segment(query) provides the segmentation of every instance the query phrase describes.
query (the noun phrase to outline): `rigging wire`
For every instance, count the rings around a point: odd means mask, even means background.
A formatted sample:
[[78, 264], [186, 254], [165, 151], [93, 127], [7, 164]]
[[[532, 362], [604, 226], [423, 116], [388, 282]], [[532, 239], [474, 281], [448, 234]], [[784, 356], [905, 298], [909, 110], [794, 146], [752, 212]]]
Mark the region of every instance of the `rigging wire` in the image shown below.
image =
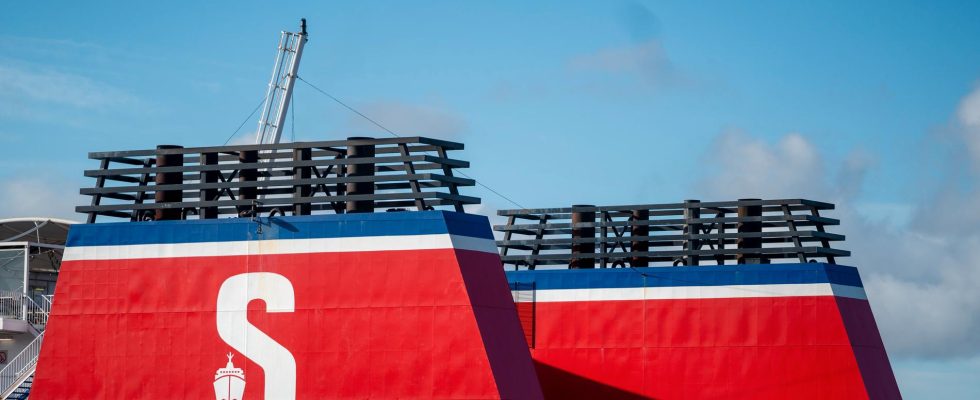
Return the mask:
[[264, 103], [267, 97], [263, 97], [263, 98], [255, 108], [242, 122], [238, 127], [226, 140], [223, 145], [227, 145], [234, 136], [238, 134], [241, 129], [254, 115]]
[[[375, 120], [371, 118], [320, 88], [306, 80], [301, 76], [295, 77], [315, 90], [326, 96], [335, 102], [353, 112], [384, 131], [397, 138], [402, 137]], [[477, 184], [487, 190], [508, 202], [525, 211], [527, 208], [476, 179], [465, 173], [457, 170], [456, 172], [464, 177], [471, 179]]]

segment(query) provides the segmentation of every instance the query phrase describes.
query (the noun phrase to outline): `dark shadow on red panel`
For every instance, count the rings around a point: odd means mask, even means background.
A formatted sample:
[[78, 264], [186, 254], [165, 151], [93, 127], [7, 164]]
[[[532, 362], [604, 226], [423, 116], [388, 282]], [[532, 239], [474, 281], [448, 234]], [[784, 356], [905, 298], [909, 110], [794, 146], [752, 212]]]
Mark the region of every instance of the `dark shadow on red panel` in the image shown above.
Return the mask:
[[574, 374], [564, 370], [535, 361], [535, 367], [544, 392], [545, 399], [563, 400], [568, 399], [593, 399], [616, 400], [638, 400], [651, 398], [600, 383], [582, 376]]
[[837, 302], [856, 360], [858, 364], [869, 399], [874, 400], [884, 400], [901, 399], [901, 395], [870, 306], [867, 300], [837, 297]]
[[529, 349], [503, 270], [499, 267], [501, 258], [496, 254], [456, 249], [456, 254], [460, 269], [476, 322], [482, 337], [489, 363], [502, 398], [542, 399], [540, 386], [535, 373]]

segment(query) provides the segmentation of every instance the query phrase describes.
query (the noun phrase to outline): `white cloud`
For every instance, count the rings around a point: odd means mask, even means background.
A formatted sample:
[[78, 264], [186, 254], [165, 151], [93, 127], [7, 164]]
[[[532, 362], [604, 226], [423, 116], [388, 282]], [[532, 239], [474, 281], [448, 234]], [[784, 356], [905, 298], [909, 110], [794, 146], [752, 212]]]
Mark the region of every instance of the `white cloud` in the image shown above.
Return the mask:
[[911, 399], [980, 399], [980, 385], [977, 385], [977, 374], [980, 369], [980, 357], [974, 357], [965, 359], [933, 361], [910, 360], [893, 362], [893, 368], [904, 398]]
[[[481, 203], [476, 205], [469, 205], [464, 207], [467, 213], [487, 216], [491, 226], [496, 225], [505, 225], [507, 222], [507, 217], [497, 215], [498, 208], [491, 205]], [[493, 231], [494, 237], [498, 240], [503, 240], [503, 233], [497, 231]], [[487, 199], [485, 195], [483, 199]]]
[[683, 83], [687, 80], [675, 67], [663, 46], [662, 42], [657, 39], [649, 39], [649, 40], [624, 46], [600, 49], [592, 53], [581, 55], [570, 60], [568, 65], [574, 70], [603, 72], [614, 76], [633, 77], [642, 83], [657, 86], [673, 85]]
[[959, 106], [957, 114], [957, 120], [964, 144], [973, 162], [973, 167], [975, 171], [980, 172], [980, 86], [978, 86], [962, 100]]
[[961, 123], [966, 126], [974, 128], [980, 128], [980, 87], [977, 87], [961, 101], [957, 115]]
[[[456, 139], [468, 130], [468, 125], [464, 119], [450, 110], [439, 106], [420, 104], [413, 104], [391, 101], [379, 101], [366, 104], [359, 107], [364, 114], [401, 136], [423, 136], [444, 139]], [[358, 115], [350, 115], [349, 120], [349, 125], [354, 132], [350, 136], [361, 135], [384, 137], [389, 134]]]
[[[48, 58], [75, 59], [80, 55], [91, 57], [108, 58], [110, 49], [94, 43], [65, 39], [40, 38], [23, 36], [0, 35], [0, 53], [11, 54], [23, 54], [38, 57]], [[128, 53], [122, 52], [113, 52], [112, 56], [117, 57]]]
[[[963, 244], [953, 245], [943, 242], [947, 238], [924, 237], [894, 242], [892, 251], [902, 254], [907, 253], [900, 246], [924, 247], [926, 251], [916, 251], [910, 255], [915, 265], [883, 265], [873, 266], [861, 265], [866, 287], [880, 328], [889, 350], [892, 355], [928, 358], [956, 358], [977, 356], [980, 352], [980, 296], [976, 296], [976, 289], [980, 283], [980, 275], [975, 264], [980, 258], [980, 241], [975, 235], [964, 239]], [[928, 279], [904, 278], [885, 270], [892, 266], [897, 267], [924, 269], [938, 275], [938, 281], [930, 283]]]
[[661, 25], [658, 17], [646, 6], [637, 2], [629, 2], [622, 7], [619, 14], [619, 25], [628, 35], [631, 41], [627, 44], [602, 48], [589, 53], [580, 55], [569, 60], [568, 65], [573, 71], [600, 72], [614, 79], [621, 79], [629, 85], [641, 84], [647, 86], [661, 87], [683, 85], [687, 86], [695, 82], [676, 68], [664, 45], [664, 41], [660, 36]]
[[574, 58], [570, 63], [573, 67], [611, 72], [625, 72], [638, 73], [658, 77], [673, 68], [660, 40], [652, 39], [645, 42], [621, 47], [600, 49], [596, 52]]
[[255, 144], [257, 131], [250, 131], [246, 132], [240, 132], [234, 136], [228, 141], [227, 145], [246, 145]]
[[925, 200], [905, 206], [888, 205], [906, 211], [898, 219], [906, 224], [885, 221], [880, 215], [864, 216], [858, 211], [868, 206], [856, 202], [865, 174], [875, 163], [873, 157], [859, 152], [853, 153], [832, 171], [814, 144], [799, 133], [788, 134], [772, 144], [737, 131], [720, 135], [705, 158], [709, 176], [696, 184], [696, 190], [707, 200], [753, 197], [772, 198], [776, 197], [805, 198], [834, 202], [839, 206], [830, 216], [841, 219], [843, 225], [832, 231], [847, 234], [847, 240], [840, 247], [852, 250], [853, 256], [838, 262], [857, 266], [860, 270], [879, 326], [890, 355], [897, 357], [933, 358], [970, 357], [980, 355], [980, 297], [975, 293], [980, 285], [980, 209], [980, 192], [976, 186], [966, 191], [945, 191]]
[[24, 174], [13, 178], [7, 177], [0, 181], [0, 218], [29, 217], [54, 217], [80, 221], [83, 216], [74, 212], [74, 207], [82, 204], [87, 198], [77, 194], [77, 185], [66, 180], [35, 174]]
[[55, 70], [29, 66], [17, 67], [10, 65], [0, 65], [0, 98], [5, 98], [4, 102], [12, 102], [19, 103], [23, 106], [28, 106], [32, 103], [37, 103], [69, 106], [82, 109], [99, 110], [133, 102], [136, 98], [108, 84], [80, 75]]
[[[708, 199], [727, 198], [761, 198], [838, 197], [837, 190], [824, 178], [826, 174], [824, 162], [815, 146], [798, 133], [791, 133], [784, 136], [774, 145], [740, 131], [728, 131], [716, 138], [704, 160], [710, 175], [701, 181], [696, 189]], [[840, 179], [849, 180], [861, 179], [866, 166], [859, 162], [846, 163]], [[860, 182], [850, 182], [849, 186], [860, 185]]]

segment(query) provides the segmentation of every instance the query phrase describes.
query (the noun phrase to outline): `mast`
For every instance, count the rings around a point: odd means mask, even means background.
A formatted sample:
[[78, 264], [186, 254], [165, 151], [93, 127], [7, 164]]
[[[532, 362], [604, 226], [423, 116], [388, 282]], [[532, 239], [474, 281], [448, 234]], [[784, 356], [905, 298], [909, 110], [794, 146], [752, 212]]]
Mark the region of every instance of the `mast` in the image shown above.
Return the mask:
[[295, 83], [304, 45], [308, 38], [305, 18], [302, 18], [299, 33], [295, 33], [283, 31], [279, 42], [278, 51], [256, 135], [255, 144], [272, 144], [279, 143]]

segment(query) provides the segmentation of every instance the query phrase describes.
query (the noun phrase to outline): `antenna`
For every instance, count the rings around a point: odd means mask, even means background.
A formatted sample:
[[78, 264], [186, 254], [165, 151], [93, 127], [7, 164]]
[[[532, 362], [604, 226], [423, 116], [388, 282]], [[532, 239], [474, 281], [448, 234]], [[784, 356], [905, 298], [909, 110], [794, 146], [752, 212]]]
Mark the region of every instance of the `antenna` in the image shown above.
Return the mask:
[[300, 26], [300, 33], [282, 31], [277, 55], [257, 131], [255, 144], [274, 144], [279, 143], [292, 94], [305, 42], [308, 38], [306, 19], [302, 18]]

